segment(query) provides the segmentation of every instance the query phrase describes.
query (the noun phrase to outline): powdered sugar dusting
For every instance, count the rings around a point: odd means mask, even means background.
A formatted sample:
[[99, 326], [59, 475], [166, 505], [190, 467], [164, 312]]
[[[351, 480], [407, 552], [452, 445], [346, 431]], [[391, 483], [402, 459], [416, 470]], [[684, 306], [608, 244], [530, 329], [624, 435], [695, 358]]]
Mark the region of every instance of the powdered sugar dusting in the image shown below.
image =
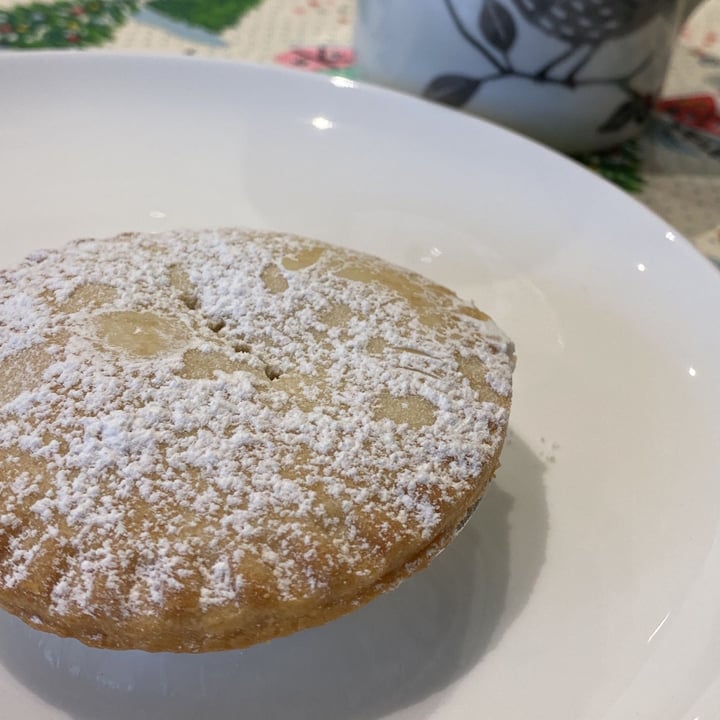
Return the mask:
[[439, 532], [445, 512], [469, 492], [501, 440], [508, 416], [501, 400], [511, 395], [512, 345], [491, 321], [462, 311], [469, 306], [425, 280], [365, 256], [293, 237], [234, 230], [219, 230], [80, 241], [61, 251], [36, 253], [19, 268], [0, 274], [0, 373], [10, 377], [13, 390], [0, 406], [0, 588], [20, 587], [51, 552], [65, 559], [49, 582], [50, 614], [93, 613], [111, 595], [118, 614], [154, 613], [177, 597], [203, 608], [248, 602], [260, 583], [286, 601], [321, 596], [351, 574], [371, 584], [389, 570], [379, 548], [410, 536], [428, 541]]

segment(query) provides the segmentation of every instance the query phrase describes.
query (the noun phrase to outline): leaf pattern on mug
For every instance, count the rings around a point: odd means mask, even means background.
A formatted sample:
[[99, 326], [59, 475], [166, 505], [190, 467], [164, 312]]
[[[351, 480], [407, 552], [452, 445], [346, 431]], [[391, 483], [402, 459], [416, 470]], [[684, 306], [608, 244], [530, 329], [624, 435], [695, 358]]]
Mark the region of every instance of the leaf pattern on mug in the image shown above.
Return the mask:
[[514, 44], [516, 36], [516, 27], [511, 13], [497, 0], [485, 0], [479, 18], [479, 27], [484, 36], [491, 45], [502, 52], [508, 52]]
[[567, 42], [576, 47], [586, 44], [597, 45], [609, 39], [628, 35], [643, 27], [659, 14], [668, 12], [676, 6], [675, 0], [511, 0], [516, 8], [527, 21], [546, 34]]
[[635, 94], [632, 98], [621, 103], [598, 129], [598, 132], [606, 133], [619, 131], [632, 122], [640, 124], [646, 120], [652, 105], [652, 98], [649, 96]]
[[473, 78], [457, 75], [442, 75], [433, 79], [423, 92], [423, 96], [428, 99], [440, 102], [455, 107], [460, 107], [467, 103], [470, 99], [481, 86], [481, 81]]

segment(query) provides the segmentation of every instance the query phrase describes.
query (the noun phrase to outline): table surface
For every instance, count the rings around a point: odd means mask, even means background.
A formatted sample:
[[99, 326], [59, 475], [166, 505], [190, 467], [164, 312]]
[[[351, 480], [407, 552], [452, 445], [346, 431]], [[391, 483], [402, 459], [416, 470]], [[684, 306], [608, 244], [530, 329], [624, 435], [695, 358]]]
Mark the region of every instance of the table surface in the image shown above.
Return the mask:
[[[0, 48], [80, 47], [115, 51], [191, 55], [288, 64], [308, 70], [351, 73], [355, 0], [236, 0], [217, 4], [211, 0], [63, 0], [28, 3], [0, 0]], [[641, 141], [611, 156], [587, 157], [582, 160], [626, 188], [632, 188], [636, 197], [686, 235], [699, 249], [720, 266], [720, 0], [707, 0], [687, 23], [677, 43], [662, 98]], [[320, 47], [336, 48], [338, 52], [317, 54]]]

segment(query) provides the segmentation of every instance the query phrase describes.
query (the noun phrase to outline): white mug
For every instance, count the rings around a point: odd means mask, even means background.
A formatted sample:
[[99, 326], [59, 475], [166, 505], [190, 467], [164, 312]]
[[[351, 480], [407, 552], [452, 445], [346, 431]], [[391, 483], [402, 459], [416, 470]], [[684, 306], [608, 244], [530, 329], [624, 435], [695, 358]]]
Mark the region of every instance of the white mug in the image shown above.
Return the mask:
[[638, 135], [661, 88], [676, 33], [687, 14], [698, 4], [698, 0], [359, 0], [355, 42], [359, 78], [409, 92], [483, 116], [566, 152], [595, 150], [613, 146]]

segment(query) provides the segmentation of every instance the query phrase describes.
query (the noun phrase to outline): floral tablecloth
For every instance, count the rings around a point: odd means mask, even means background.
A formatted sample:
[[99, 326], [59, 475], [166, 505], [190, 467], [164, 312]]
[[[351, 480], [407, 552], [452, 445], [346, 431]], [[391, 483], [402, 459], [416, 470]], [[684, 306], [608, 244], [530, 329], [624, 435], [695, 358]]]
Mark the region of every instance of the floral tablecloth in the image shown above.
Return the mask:
[[[31, 3], [0, 0], [0, 48], [79, 48], [246, 59], [251, 61], [284, 63], [304, 70], [352, 74], [352, 40], [356, 0], [47, 0]], [[579, 159], [630, 192], [680, 230], [720, 266], [720, 0], [707, 0], [686, 24], [675, 50], [662, 100], [657, 104], [649, 129], [641, 141], [621, 148], [616, 152]]]

